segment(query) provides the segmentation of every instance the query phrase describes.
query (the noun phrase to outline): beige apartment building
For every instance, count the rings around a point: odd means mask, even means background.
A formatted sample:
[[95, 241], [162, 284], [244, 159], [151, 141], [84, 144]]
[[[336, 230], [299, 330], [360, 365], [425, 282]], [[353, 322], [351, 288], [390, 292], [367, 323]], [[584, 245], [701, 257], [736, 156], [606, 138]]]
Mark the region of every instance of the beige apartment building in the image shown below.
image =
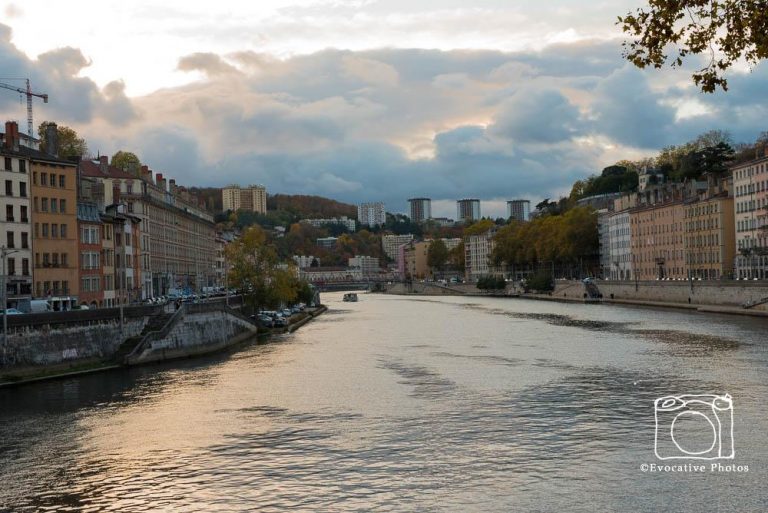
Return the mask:
[[245, 210], [263, 214], [267, 213], [266, 188], [261, 185], [250, 185], [249, 187], [243, 188], [236, 184], [222, 188], [222, 199], [223, 211], [230, 211]]
[[678, 199], [668, 202], [639, 207], [630, 210], [630, 222], [632, 267], [636, 280], [677, 279], [688, 279], [688, 269], [685, 257], [684, 229], [685, 225], [685, 207], [682, 200]]
[[34, 284], [33, 293], [36, 298], [55, 297], [77, 297], [79, 293], [79, 241], [77, 229], [77, 164], [57, 157], [56, 124], [49, 124], [47, 137], [48, 145], [45, 152], [27, 148], [31, 164], [31, 181], [33, 235], [32, 244], [34, 255]]
[[703, 195], [698, 199], [690, 202], [686, 202], [684, 214], [685, 218], [685, 259], [692, 279], [718, 279], [731, 277], [733, 273], [734, 260], [736, 249], [734, 223], [734, 199], [726, 189], [712, 196]]
[[418, 279], [423, 279], [429, 276], [430, 272], [428, 261], [429, 247], [432, 241], [423, 241], [421, 242], [411, 242], [403, 246], [402, 251], [402, 273], [405, 278]]

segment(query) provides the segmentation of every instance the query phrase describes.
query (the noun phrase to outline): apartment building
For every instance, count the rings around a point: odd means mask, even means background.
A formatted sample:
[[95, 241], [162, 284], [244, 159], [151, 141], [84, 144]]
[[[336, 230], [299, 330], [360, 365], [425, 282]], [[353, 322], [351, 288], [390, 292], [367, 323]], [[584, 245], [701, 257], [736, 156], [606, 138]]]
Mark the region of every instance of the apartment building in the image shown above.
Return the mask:
[[331, 218], [309, 219], [303, 219], [298, 222], [308, 224], [315, 227], [322, 227], [328, 225], [340, 225], [345, 227], [350, 232], [354, 232], [356, 229], [356, 222], [354, 219], [350, 219], [346, 216], [342, 216], [339, 218]]
[[383, 202], [371, 202], [367, 203], [363, 203], [358, 206], [358, 221], [363, 226], [383, 226], [386, 222], [386, 217], [385, 206]]
[[47, 127], [47, 146], [44, 151], [26, 148], [31, 164], [32, 186], [31, 185], [33, 234], [32, 243], [34, 254], [34, 282], [33, 295], [38, 298], [49, 297], [67, 297], [78, 298], [80, 285], [79, 276], [79, 259], [77, 225], [77, 164], [58, 157], [57, 126], [51, 122]]
[[[153, 177], [153, 172], [145, 165], [134, 174], [109, 166], [105, 156], [96, 161], [84, 160], [79, 164], [82, 178], [99, 182], [103, 185], [94, 189], [103, 189], [103, 205], [125, 204], [124, 215], [138, 219], [138, 226], [130, 231], [129, 239], [138, 235], [139, 239], [137, 244], [124, 248], [126, 266], [134, 269], [133, 274], [126, 272], [124, 281], [132, 283], [132, 294], [139, 290], [140, 298], [164, 295], [173, 290], [181, 289], [198, 291], [215, 280], [216, 273], [215, 258], [216, 251], [215, 228], [212, 215], [205, 210], [201, 201], [184, 188], [176, 185], [175, 180], [166, 180], [160, 172]], [[116, 244], [116, 257], [119, 252]], [[121, 240], [127, 235], [120, 235]]]
[[80, 292], [78, 299], [80, 304], [95, 307], [104, 306], [104, 257], [102, 241], [103, 223], [98, 206], [94, 203], [78, 202], [77, 207], [77, 229], [79, 244], [78, 248], [79, 260]]
[[398, 249], [399, 247], [412, 241], [414, 237], [412, 234], [404, 234], [400, 235], [382, 235], [382, 247], [385, 254], [388, 258], [396, 262], [398, 258]]
[[608, 244], [607, 249], [609, 253], [608, 262], [608, 272], [606, 277], [612, 280], [629, 280], [633, 279], [632, 267], [631, 244], [631, 236], [630, 215], [628, 211], [609, 213], [608, 220]]
[[507, 201], [507, 218], [521, 222], [530, 220], [530, 201], [528, 200], [519, 199], [515, 200]]
[[481, 219], [480, 203], [480, 199], [462, 199], [457, 201], [457, 220], [468, 223]]
[[465, 279], [469, 282], [476, 282], [480, 277], [488, 275], [496, 275], [504, 272], [503, 268], [493, 265], [491, 261], [492, 252], [495, 246], [494, 235], [495, 237], [495, 230], [488, 230], [487, 232], [477, 235], [472, 235], [464, 238], [465, 250]]
[[410, 217], [411, 221], [416, 223], [425, 221], [431, 219], [431, 198], [412, 198], [408, 199], [410, 210]]
[[734, 222], [734, 198], [725, 190], [716, 195], [710, 196], [705, 195], [685, 203], [685, 239], [685, 254], [686, 264], [692, 278], [701, 279], [718, 279], [731, 277], [733, 273], [734, 260], [736, 249]]
[[348, 259], [348, 267], [353, 268], [360, 268], [364, 278], [373, 277], [377, 276], [381, 270], [379, 258], [375, 257], [358, 255]]
[[0, 214], [4, 233], [0, 234], [0, 260], [5, 256], [4, 266], [0, 271], [6, 291], [6, 305], [0, 306], [0, 308], [18, 307], [20, 302], [29, 301], [32, 297], [32, 234], [29, 172], [31, 165], [28, 153], [23, 151], [17, 123], [7, 121], [0, 148], [0, 156], [2, 163], [0, 170], [0, 179], [4, 183], [0, 192]]
[[667, 202], [641, 206], [629, 211], [630, 220], [632, 268], [636, 280], [677, 279], [688, 279], [688, 267], [686, 263], [684, 242], [685, 208], [682, 199], [675, 199]]
[[402, 246], [400, 254], [401, 260], [398, 261], [398, 269], [403, 277], [407, 279], [423, 279], [428, 277], [430, 273], [428, 262], [429, 247], [432, 241], [422, 241], [418, 242], [412, 241]]
[[264, 214], [267, 212], [267, 199], [266, 188], [262, 185], [253, 185], [243, 188], [236, 184], [233, 184], [222, 189], [222, 203], [224, 212], [231, 210], [231, 211], [244, 210]]
[[736, 277], [740, 279], [768, 279], [768, 148], [765, 148], [762, 156], [758, 156], [754, 160], [731, 167], [733, 186], [735, 216], [734, 220], [736, 245], [735, 268]]

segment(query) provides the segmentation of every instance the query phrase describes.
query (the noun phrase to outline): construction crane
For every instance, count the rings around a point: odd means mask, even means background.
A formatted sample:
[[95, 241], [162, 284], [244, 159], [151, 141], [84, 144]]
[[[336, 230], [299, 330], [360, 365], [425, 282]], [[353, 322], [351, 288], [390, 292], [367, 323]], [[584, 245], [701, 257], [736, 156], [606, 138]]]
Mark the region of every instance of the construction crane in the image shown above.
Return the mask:
[[32, 92], [29, 79], [3, 79], [6, 80], [24, 80], [26, 83], [26, 89], [20, 88], [6, 83], [0, 82], [0, 87], [26, 95], [27, 103], [27, 112], [28, 134], [30, 145], [33, 138], [33, 125], [32, 102], [32, 96], [42, 98], [44, 103], [48, 103], [48, 94]]

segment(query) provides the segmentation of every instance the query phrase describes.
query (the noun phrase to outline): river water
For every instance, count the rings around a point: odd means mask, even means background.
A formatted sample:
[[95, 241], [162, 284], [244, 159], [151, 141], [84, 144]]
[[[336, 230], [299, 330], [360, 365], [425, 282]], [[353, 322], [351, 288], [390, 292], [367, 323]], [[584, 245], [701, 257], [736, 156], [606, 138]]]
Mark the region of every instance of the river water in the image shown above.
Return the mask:
[[[0, 511], [175, 511], [184, 512], [243, 511], [764, 511], [768, 510], [768, 336], [768, 320], [615, 306], [550, 303], [515, 299], [467, 297], [426, 298], [361, 294], [359, 303], [342, 303], [340, 294], [324, 294], [329, 311], [297, 332], [217, 356], [0, 390]], [[667, 395], [731, 394], [735, 458], [712, 470], [710, 460], [658, 460], [654, 452], [655, 427], [654, 399]], [[703, 472], [666, 469], [644, 473], [645, 465], [704, 465]], [[678, 433], [696, 447], [698, 433], [693, 424]]]

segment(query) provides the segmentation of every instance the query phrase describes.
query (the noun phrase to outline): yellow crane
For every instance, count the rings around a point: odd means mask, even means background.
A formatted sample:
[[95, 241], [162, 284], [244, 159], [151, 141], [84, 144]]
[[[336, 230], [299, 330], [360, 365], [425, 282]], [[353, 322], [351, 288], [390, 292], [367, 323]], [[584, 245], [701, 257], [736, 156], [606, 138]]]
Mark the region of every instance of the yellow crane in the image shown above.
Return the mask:
[[26, 96], [27, 102], [27, 112], [28, 134], [30, 145], [33, 138], [33, 129], [32, 96], [42, 98], [44, 103], [48, 103], [48, 94], [32, 92], [29, 78], [27, 79], [5, 78], [1, 80], [23, 80], [26, 84], [26, 89], [17, 87], [13, 85], [0, 82], [0, 88], [1, 88], [17, 92]]

